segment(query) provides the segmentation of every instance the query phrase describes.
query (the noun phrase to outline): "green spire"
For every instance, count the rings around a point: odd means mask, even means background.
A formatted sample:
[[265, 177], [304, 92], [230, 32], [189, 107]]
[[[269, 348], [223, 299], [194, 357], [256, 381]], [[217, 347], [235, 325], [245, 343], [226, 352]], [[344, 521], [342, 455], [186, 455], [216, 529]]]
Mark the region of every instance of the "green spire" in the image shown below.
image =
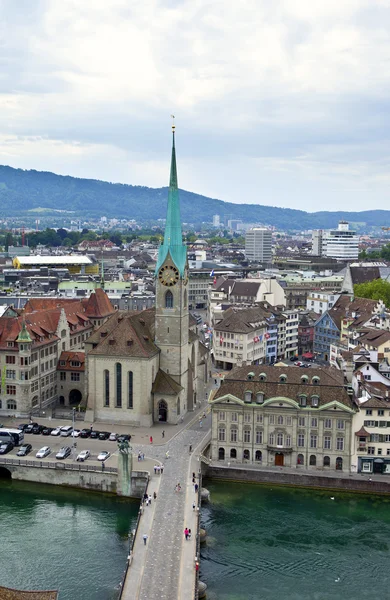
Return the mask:
[[158, 257], [156, 268], [156, 275], [169, 254], [172, 260], [178, 269], [181, 275], [183, 275], [187, 259], [187, 247], [183, 244], [182, 235], [179, 194], [176, 162], [175, 141], [175, 129], [173, 125], [173, 137], [169, 186], [167, 214], [164, 237], [164, 241], [160, 247]]
[[17, 343], [30, 343], [33, 341], [32, 340], [26, 326], [24, 314], [24, 310], [23, 312], [22, 324], [22, 328], [16, 340]]

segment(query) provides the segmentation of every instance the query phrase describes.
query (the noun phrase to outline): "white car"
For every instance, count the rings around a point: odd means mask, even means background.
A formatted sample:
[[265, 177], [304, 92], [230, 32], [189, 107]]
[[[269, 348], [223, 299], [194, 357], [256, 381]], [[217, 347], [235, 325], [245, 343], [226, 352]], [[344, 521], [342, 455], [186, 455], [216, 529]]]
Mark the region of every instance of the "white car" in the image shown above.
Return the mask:
[[59, 427], [57, 427], [51, 431], [50, 435], [53, 436], [60, 436], [61, 432], [61, 428]]
[[43, 458], [47, 456], [51, 453], [51, 448], [47, 446], [44, 446], [36, 453], [36, 457], [39, 458]]
[[73, 432], [72, 437], [79, 437], [81, 432], [79, 429], [74, 429]]
[[114, 432], [110, 434], [109, 439], [111, 441], [116, 441], [118, 436], [118, 434]]
[[110, 456], [110, 452], [106, 451], [102, 451], [97, 457], [97, 460], [102, 461], [103, 461], [107, 460]]
[[82, 450], [78, 455], [76, 459], [76, 461], [84, 462], [89, 456], [90, 458], [90, 451], [88, 450]]

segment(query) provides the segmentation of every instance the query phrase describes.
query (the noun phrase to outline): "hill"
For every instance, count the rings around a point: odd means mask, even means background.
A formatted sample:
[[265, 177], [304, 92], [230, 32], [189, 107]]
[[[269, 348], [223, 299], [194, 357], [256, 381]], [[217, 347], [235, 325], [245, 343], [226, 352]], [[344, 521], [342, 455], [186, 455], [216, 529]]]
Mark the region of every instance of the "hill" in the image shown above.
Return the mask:
[[[18, 169], [0, 165], [0, 202], [2, 217], [15, 216], [38, 210], [74, 211], [75, 215], [95, 217], [102, 216], [143, 220], [165, 218], [167, 193], [167, 188], [152, 188], [63, 176], [52, 173]], [[322, 212], [310, 213], [299, 210], [252, 204], [236, 204], [210, 198], [181, 189], [180, 193], [182, 217], [183, 222], [196, 223], [202, 221], [211, 222], [214, 214], [224, 215], [229, 214], [234, 219], [241, 219], [247, 222], [258, 222], [282, 229], [291, 229], [328, 228], [335, 227], [340, 219], [368, 226], [382, 226], [390, 223], [390, 211], [374, 210], [359, 212]]]

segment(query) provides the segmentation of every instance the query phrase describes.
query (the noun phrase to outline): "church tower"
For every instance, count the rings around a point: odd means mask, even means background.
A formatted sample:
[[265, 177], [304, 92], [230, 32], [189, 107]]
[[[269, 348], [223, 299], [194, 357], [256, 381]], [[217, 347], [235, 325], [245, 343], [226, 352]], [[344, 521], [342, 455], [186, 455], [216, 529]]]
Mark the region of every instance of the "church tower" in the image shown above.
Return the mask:
[[187, 408], [188, 376], [188, 341], [189, 329], [187, 249], [182, 239], [182, 235], [175, 148], [175, 129], [174, 124], [172, 128], [173, 137], [168, 202], [164, 239], [159, 249], [155, 275], [156, 279], [156, 299], [155, 342], [161, 351], [160, 358], [160, 368], [171, 377], [183, 388], [180, 394], [178, 413], [185, 412]]

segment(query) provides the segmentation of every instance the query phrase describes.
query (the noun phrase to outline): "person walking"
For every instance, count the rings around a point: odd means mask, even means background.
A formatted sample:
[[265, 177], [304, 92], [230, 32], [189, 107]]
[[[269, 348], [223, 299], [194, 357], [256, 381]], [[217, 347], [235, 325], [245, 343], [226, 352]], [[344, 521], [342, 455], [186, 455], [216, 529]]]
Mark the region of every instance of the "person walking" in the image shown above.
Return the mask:
[[191, 529], [188, 529], [188, 538], [190, 541], [191, 537]]
[[147, 533], [146, 535], [145, 533], [143, 536], [144, 545], [146, 545], [148, 537]]
[[185, 539], [188, 540], [188, 529], [187, 526], [184, 530]]
[[194, 486], [195, 493], [199, 492], [198, 491], [199, 486], [198, 485], [196, 482]]
[[165, 465], [161, 464], [160, 468], [161, 476], [163, 474], [164, 468], [164, 466]]
[[192, 446], [190, 443], [189, 448], [189, 452], [191, 455], [192, 450]]
[[166, 437], [165, 436], [165, 430], [163, 430], [162, 433], [162, 438]]
[[105, 468], [105, 464], [103, 461], [102, 463], [102, 470], [103, 472]]
[[155, 501], [157, 498], [156, 490], [155, 492], [154, 490], [153, 497]]
[[193, 511], [195, 511], [196, 506], [195, 502], [193, 502], [192, 507]]
[[153, 442], [153, 438], [154, 437], [150, 436], [150, 444], [154, 443]]
[[150, 506], [152, 503], [152, 495], [149, 495], [148, 499], [149, 501]]

